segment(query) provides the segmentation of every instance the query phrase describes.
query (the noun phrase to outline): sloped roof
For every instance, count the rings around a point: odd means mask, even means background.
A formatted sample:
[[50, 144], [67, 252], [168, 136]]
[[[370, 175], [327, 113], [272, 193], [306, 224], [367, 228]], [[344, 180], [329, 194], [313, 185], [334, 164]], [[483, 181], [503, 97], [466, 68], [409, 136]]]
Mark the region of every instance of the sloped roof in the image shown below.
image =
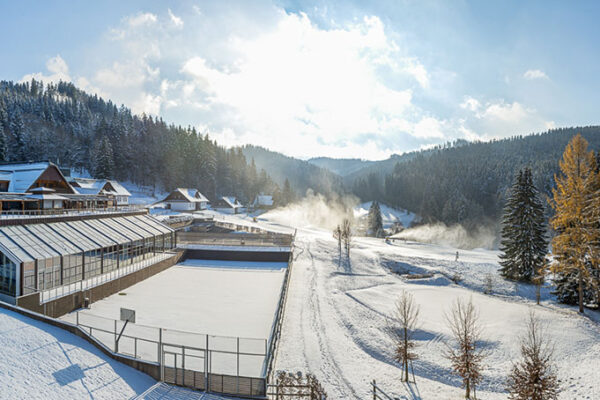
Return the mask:
[[167, 200], [174, 192], [181, 194], [187, 201], [191, 203], [198, 202], [210, 202], [201, 192], [196, 189], [186, 188], [177, 188], [166, 197], [162, 202], [170, 201], [178, 201], [176, 200]]
[[[130, 192], [129, 192], [118, 182], [114, 180], [97, 179], [87, 178], [72, 178], [71, 181], [75, 186], [78, 193], [83, 194], [91, 194], [96, 195], [102, 192], [108, 194], [124, 196], [131, 196]], [[115, 190], [106, 190], [105, 188], [108, 183]]]
[[131, 196], [131, 193], [123, 186], [117, 181], [115, 180], [107, 180], [106, 183], [109, 183], [113, 188], [116, 194], [120, 196]]
[[229, 207], [233, 208], [237, 208], [242, 207], [242, 204], [238, 201], [236, 197], [230, 196], [224, 196], [223, 195], [222, 200], [229, 205]]
[[38, 162], [34, 163], [24, 163], [6, 164], [0, 165], [0, 176], [5, 180], [10, 180], [8, 191], [15, 193], [21, 193], [26, 192], [43, 173], [50, 167], [55, 167], [65, 181], [64, 175], [56, 165], [50, 162]]

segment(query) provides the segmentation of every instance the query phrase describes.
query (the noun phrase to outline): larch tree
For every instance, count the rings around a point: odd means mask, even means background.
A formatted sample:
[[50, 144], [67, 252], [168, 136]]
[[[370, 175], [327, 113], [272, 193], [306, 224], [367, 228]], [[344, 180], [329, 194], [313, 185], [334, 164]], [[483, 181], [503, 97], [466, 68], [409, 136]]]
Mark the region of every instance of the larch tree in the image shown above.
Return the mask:
[[416, 344], [414, 340], [414, 334], [417, 328], [419, 313], [419, 307], [416, 303], [412, 294], [403, 290], [396, 302], [396, 307], [394, 311], [394, 323], [389, 327], [394, 340], [395, 352], [395, 359], [400, 362], [403, 369], [403, 376], [402, 381], [409, 382], [409, 363], [418, 358], [418, 356], [414, 351]]
[[462, 380], [462, 385], [465, 389], [465, 398], [470, 400], [475, 392], [476, 385], [480, 383], [483, 378], [482, 374], [483, 362], [485, 355], [478, 344], [480, 342], [482, 334], [482, 329], [479, 323], [479, 314], [472, 302], [472, 298], [467, 302], [461, 299], [457, 299], [454, 303], [449, 313], [446, 314], [446, 318], [454, 343], [446, 343], [445, 357], [450, 360], [453, 373], [459, 376]]
[[518, 173], [512, 187], [505, 207], [503, 220], [500, 263], [501, 267], [500, 272], [506, 278], [519, 281], [532, 282], [536, 276], [537, 272], [545, 262], [545, 258], [548, 250], [548, 243], [546, 237], [546, 228], [544, 212], [544, 207], [540, 199], [538, 191], [533, 182], [532, 173], [528, 167]]
[[596, 241], [597, 228], [595, 230], [596, 221], [588, 219], [590, 214], [589, 207], [593, 203], [592, 198], [595, 194], [593, 190], [597, 178], [595, 170], [595, 160], [593, 152], [587, 149], [588, 143], [579, 133], [568, 144], [559, 165], [561, 173], [555, 177], [556, 186], [553, 190], [553, 198], [551, 203], [555, 213], [549, 222], [556, 233], [552, 241], [552, 248], [555, 259], [552, 269], [557, 276], [555, 280], [556, 292], [559, 301], [569, 304], [578, 303], [580, 313], [584, 313], [584, 304], [591, 284], [590, 261], [590, 244]]
[[514, 363], [511, 371], [508, 377], [507, 386], [510, 400], [557, 400], [560, 391], [559, 382], [552, 363], [553, 353], [553, 349], [552, 345], [546, 338], [539, 319], [531, 311], [527, 324], [527, 329], [525, 334], [521, 341], [521, 359]]

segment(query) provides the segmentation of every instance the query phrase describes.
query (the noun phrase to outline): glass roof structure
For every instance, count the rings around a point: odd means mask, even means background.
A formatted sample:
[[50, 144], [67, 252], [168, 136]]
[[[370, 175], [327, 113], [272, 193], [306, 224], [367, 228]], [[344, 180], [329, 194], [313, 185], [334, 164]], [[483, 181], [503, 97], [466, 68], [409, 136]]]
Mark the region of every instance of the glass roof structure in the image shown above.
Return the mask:
[[173, 233], [173, 230], [151, 217], [145, 216], [104, 218], [52, 223], [9, 226], [0, 227], [0, 250], [16, 262], [26, 262], [79, 253], [156, 237]]

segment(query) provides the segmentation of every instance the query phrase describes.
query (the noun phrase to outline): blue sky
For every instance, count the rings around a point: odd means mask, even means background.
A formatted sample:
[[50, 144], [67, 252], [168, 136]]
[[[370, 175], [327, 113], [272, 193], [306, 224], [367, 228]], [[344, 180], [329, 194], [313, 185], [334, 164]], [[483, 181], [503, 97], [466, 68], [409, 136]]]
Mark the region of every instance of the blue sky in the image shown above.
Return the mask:
[[518, 1], [401, 1], [279, 1], [275, 2], [129, 1], [77, 2], [68, 1], [1, 1], [0, 79], [19, 81], [34, 77], [48, 81], [70, 80], [84, 89], [130, 107], [136, 112], [162, 116], [165, 120], [182, 125], [192, 125], [226, 145], [253, 143], [297, 157], [324, 156], [376, 159], [457, 139], [484, 140], [543, 131], [553, 127], [598, 124], [597, 109], [600, 99], [599, 2]]

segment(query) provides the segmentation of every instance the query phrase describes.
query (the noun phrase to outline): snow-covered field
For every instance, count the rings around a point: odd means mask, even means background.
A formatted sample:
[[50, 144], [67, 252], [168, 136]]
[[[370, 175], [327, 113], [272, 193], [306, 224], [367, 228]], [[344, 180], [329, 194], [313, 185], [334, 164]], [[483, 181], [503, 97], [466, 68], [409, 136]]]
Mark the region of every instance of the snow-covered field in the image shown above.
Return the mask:
[[156, 382], [147, 375], [117, 362], [106, 356], [99, 350], [84, 340], [63, 330], [23, 316], [19, 314], [0, 308], [0, 399], [12, 400], [87, 399], [113, 399], [118, 400], [136, 397], [151, 388]]
[[[374, 379], [390, 394], [401, 399], [461, 399], [464, 395], [459, 379], [451, 374], [449, 362], [442, 355], [449, 332], [444, 315], [456, 298], [472, 299], [480, 313], [484, 332], [484, 346], [487, 353], [484, 381], [476, 391], [479, 399], [506, 399], [505, 378], [513, 360], [519, 355], [519, 341], [529, 310], [533, 308], [547, 327], [548, 336], [555, 344], [555, 358], [562, 387], [561, 399], [600, 399], [600, 330], [598, 313], [589, 311], [587, 316], [580, 316], [574, 309], [556, 304], [549, 293], [549, 288], [543, 288], [543, 300], [540, 306], [535, 305], [533, 287], [505, 282], [498, 275], [497, 252], [484, 250], [460, 251], [456, 262], [456, 248], [429, 244], [398, 241], [389, 245], [379, 238], [354, 238], [351, 263], [338, 265], [337, 243], [332, 239], [330, 231], [298, 228], [295, 246], [295, 259], [281, 340], [275, 369], [300, 370], [314, 373], [324, 385], [331, 399], [363, 399], [369, 396], [370, 381]], [[421, 320], [418, 336], [419, 359], [414, 364], [417, 385], [408, 386], [401, 384], [399, 364], [393, 360], [391, 337], [386, 333], [392, 317], [395, 300], [403, 288], [413, 293], [421, 308]], [[493, 294], [483, 294], [487, 275], [493, 276]], [[432, 274], [430, 278], [408, 280], [400, 275], [405, 274]], [[463, 280], [457, 285], [451, 279], [457, 274]], [[258, 224], [272, 228], [267, 220]]]

